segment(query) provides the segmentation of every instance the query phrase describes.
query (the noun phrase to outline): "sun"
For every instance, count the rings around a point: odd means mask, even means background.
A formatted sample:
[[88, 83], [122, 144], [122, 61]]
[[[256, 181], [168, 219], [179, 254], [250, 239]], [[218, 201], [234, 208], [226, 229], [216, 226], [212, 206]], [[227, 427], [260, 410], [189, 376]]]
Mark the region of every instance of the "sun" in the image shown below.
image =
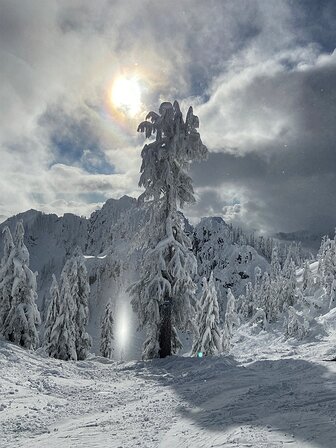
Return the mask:
[[112, 105], [116, 108], [133, 117], [139, 112], [141, 104], [141, 90], [139, 82], [136, 78], [132, 78], [120, 77], [115, 80], [112, 86], [110, 98]]

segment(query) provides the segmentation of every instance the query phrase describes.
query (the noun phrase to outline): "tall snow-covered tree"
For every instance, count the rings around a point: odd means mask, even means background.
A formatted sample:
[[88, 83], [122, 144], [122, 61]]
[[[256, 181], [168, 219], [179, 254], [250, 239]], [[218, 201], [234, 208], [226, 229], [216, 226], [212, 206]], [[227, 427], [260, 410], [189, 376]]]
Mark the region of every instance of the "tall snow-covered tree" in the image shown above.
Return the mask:
[[267, 321], [269, 322], [272, 320], [276, 306], [275, 301], [276, 303], [278, 298], [275, 294], [273, 297], [274, 291], [272, 287], [271, 277], [268, 272], [264, 272], [259, 286], [256, 292], [256, 296], [257, 308], [261, 308], [265, 313]]
[[240, 305], [239, 314], [240, 314], [242, 318], [250, 318], [253, 316], [255, 309], [256, 304], [255, 301], [255, 294], [253, 286], [251, 282], [248, 282], [247, 286], [246, 284], [245, 294], [240, 297]]
[[75, 324], [76, 304], [71, 292], [71, 289], [68, 275], [73, 267], [68, 261], [65, 265], [62, 271], [60, 281], [60, 297], [59, 310], [54, 324], [52, 328], [50, 338], [57, 341], [57, 343], [51, 356], [64, 360], [77, 360], [76, 343], [76, 329]]
[[0, 267], [0, 333], [3, 332], [4, 323], [11, 307], [12, 299], [12, 289], [14, 278], [14, 262], [15, 248], [12, 236], [10, 230], [7, 225], [3, 230], [4, 240], [4, 251], [3, 256], [1, 260]]
[[198, 333], [197, 337], [194, 341], [192, 350], [192, 354], [196, 355], [199, 351], [207, 355], [215, 355], [221, 352], [221, 336], [219, 326], [219, 309], [216, 289], [212, 271], [208, 283], [205, 277], [202, 281], [203, 285], [202, 295], [200, 302], [199, 313], [196, 320], [198, 329]]
[[65, 264], [62, 271], [60, 281], [60, 286], [58, 287], [56, 279], [54, 276], [50, 292], [51, 296], [51, 300], [48, 312], [46, 326], [45, 341], [46, 349], [50, 356], [65, 360], [82, 360], [86, 358], [91, 345], [91, 339], [86, 330], [89, 314], [88, 306], [89, 290], [88, 278], [83, 256], [79, 248], [76, 248], [73, 255]]
[[260, 267], [258, 266], [256, 266], [254, 270], [254, 275], [255, 285], [259, 285], [261, 281], [262, 277], [262, 271]]
[[332, 240], [325, 236], [322, 240], [321, 246], [318, 254], [319, 262], [319, 268], [318, 270], [324, 280], [332, 276], [336, 277], [336, 237]]
[[169, 355], [180, 346], [177, 336], [177, 330], [185, 330], [192, 318], [195, 287], [193, 277], [196, 272], [196, 260], [191, 250], [191, 242], [184, 232], [181, 218], [177, 207], [195, 202], [191, 178], [186, 172], [193, 161], [206, 159], [207, 149], [203, 144], [197, 129], [199, 125], [198, 117], [193, 114], [193, 110], [190, 106], [185, 121], [176, 100], [173, 105], [168, 102], [161, 103], [158, 114], [151, 111], [139, 126], [137, 131], [144, 132], [147, 139], [154, 135], [154, 140], [143, 147], [142, 154], [142, 164], [139, 185], [145, 189], [138, 201], [152, 201], [152, 214], [148, 229], [148, 249], [144, 258], [142, 275], [140, 281], [131, 287], [130, 291], [133, 297], [132, 304], [138, 315], [140, 327], [145, 329], [147, 335], [143, 349], [143, 358], [164, 357]]
[[273, 248], [272, 252], [271, 261], [271, 278], [274, 279], [275, 279], [280, 275], [281, 271], [281, 266], [279, 258], [279, 249], [277, 245]]
[[297, 287], [296, 278], [296, 270], [295, 265], [293, 259], [289, 265], [286, 275], [281, 278], [279, 282], [283, 284], [282, 288], [282, 302], [280, 303], [279, 310], [281, 311], [288, 306], [293, 306], [295, 301], [295, 296]]
[[111, 358], [114, 350], [114, 333], [113, 329], [114, 325], [114, 319], [112, 305], [109, 301], [106, 306], [104, 314], [101, 323], [101, 331], [100, 348], [100, 352], [102, 356], [107, 358]]
[[233, 332], [234, 327], [239, 325], [239, 319], [236, 311], [236, 307], [235, 298], [230, 288], [229, 287], [227, 295], [227, 304], [226, 311], [225, 315], [224, 328], [222, 336], [222, 346], [223, 352], [228, 353], [231, 348], [231, 343]]
[[331, 286], [330, 297], [329, 307], [330, 309], [334, 307], [335, 307], [336, 295], [336, 279], [334, 278]]
[[73, 263], [76, 264], [76, 271], [77, 279], [75, 279], [73, 285], [76, 285], [74, 297], [76, 297], [76, 302], [75, 306], [76, 310], [75, 316], [76, 336], [76, 344], [77, 360], [83, 360], [86, 358], [92, 344], [92, 340], [86, 330], [89, 318], [89, 306], [88, 306], [90, 290], [87, 271], [85, 264], [83, 255], [80, 248], [78, 246], [73, 253]]
[[13, 260], [14, 268], [12, 288], [11, 287], [10, 307], [3, 324], [3, 335], [10, 341], [29, 349], [34, 349], [38, 346], [39, 340], [37, 327], [40, 323], [40, 315], [36, 305], [37, 293], [36, 277], [38, 273], [33, 273], [29, 268], [29, 253], [24, 243], [24, 229], [22, 221], [18, 221], [15, 231], [14, 240], [14, 249]]
[[303, 290], [305, 290], [310, 286], [311, 282], [311, 275], [310, 266], [308, 260], [306, 260], [304, 264], [303, 273], [303, 282], [302, 286]]
[[55, 324], [60, 312], [60, 293], [58, 283], [54, 273], [52, 277], [52, 282], [50, 290], [50, 301], [48, 309], [47, 314], [45, 325], [44, 342], [45, 349], [49, 356], [54, 357], [57, 353], [58, 339], [59, 335], [54, 329]]

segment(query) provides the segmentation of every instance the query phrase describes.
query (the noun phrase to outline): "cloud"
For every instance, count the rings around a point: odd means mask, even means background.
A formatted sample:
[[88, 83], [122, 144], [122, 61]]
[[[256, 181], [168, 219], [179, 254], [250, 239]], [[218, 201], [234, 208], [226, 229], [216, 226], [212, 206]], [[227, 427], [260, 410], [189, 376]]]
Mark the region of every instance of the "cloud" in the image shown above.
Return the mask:
[[267, 60], [267, 70], [263, 62], [247, 67], [238, 75], [231, 74], [215, 82], [215, 89], [211, 98], [206, 104], [199, 106], [197, 111], [202, 118], [202, 132], [205, 141], [213, 152], [207, 164], [193, 167], [193, 175], [200, 189], [212, 187], [218, 197], [221, 191], [237, 189], [241, 216], [228, 217], [246, 226], [267, 231], [291, 231], [302, 229], [326, 231], [332, 229], [336, 221], [336, 162], [334, 120], [336, 109], [334, 94], [336, 87], [336, 53], [321, 54], [312, 49], [291, 54], [291, 67], [281, 54], [274, 60]]
[[[59, 0], [51, 3], [40, 0], [28, 2], [0, 0], [0, 121], [0, 219], [32, 207], [59, 213], [70, 210], [87, 214], [107, 198], [126, 194], [137, 195], [142, 137], [135, 134], [136, 125], [148, 109], [157, 109], [160, 100], [180, 99], [184, 108], [193, 103], [200, 118], [202, 138], [212, 152], [209, 161], [195, 166], [193, 172], [199, 203], [187, 212], [195, 220], [204, 214], [219, 214], [230, 220], [269, 231], [320, 227], [335, 220], [334, 154], [335, 142], [333, 127], [334, 101], [336, 14], [334, 2], [255, 0], [200, 1], [194, 0], [164, 2], [101, 0], [98, 4], [85, 0]], [[135, 121], [123, 117], [109, 105], [108, 93], [115, 75], [136, 73], [141, 79], [143, 109]]]

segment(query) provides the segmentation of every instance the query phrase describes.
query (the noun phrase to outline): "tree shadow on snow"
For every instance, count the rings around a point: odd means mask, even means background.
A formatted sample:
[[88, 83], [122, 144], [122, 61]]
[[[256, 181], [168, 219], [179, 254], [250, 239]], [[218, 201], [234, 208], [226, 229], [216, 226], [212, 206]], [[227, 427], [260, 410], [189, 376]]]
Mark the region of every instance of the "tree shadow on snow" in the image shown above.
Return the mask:
[[229, 427], [258, 426], [270, 432], [274, 431], [293, 437], [292, 442], [311, 443], [315, 446], [332, 448], [336, 446], [336, 375], [321, 364], [317, 364], [302, 360], [288, 359], [258, 361], [247, 366], [241, 366], [230, 357], [208, 358], [199, 359], [195, 358], [172, 357], [164, 359], [138, 363], [133, 367], [139, 370], [136, 374], [156, 382], [161, 386], [169, 387], [175, 390], [181, 401], [180, 414], [196, 425], [209, 431], [226, 431]]

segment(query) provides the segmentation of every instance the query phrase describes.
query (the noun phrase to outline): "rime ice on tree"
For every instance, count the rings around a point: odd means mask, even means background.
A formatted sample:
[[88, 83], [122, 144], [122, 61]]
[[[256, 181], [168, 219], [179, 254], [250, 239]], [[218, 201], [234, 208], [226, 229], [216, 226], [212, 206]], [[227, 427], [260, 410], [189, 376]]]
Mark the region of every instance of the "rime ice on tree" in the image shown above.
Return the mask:
[[239, 320], [238, 316], [236, 312], [236, 307], [235, 298], [232, 293], [229, 287], [227, 297], [227, 305], [224, 324], [224, 328], [222, 338], [222, 347], [224, 352], [229, 353], [231, 346], [231, 341], [233, 334], [233, 327], [239, 325]]
[[87, 276], [87, 272], [82, 254], [78, 247], [74, 252], [73, 256], [65, 264], [61, 274], [59, 290], [55, 277], [51, 289], [51, 300], [48, 311], [45, 336], [45, 343], [46, 349], [50, 356], [65, 360], [81, 360], [85, 359], [91, 346], [91, 338], [87, 333], [86, 328], [88, 321], [88, 309], [89, 287]]
[[113, 330], [114, 322], [113, 311], [112, 306], [110, 302], [108, 302], [105, 309], [104, 315], [102, 319], [101, 326], [100, 352], [102, 356], [107, 358], [111, 358], [114, 350], [114, 339]]
[[56, 278], [53, 273], [52, 280], [52, 284], [50, 288], [50, 303], [48, 308], [46, 322], [45, 322], [44, 345], [48, 355], [52, 357], [56, 357], [57, 351], [58, 341], [59, 335], [55, 328], [54, 330], [54, 325], [59, 314], [60, 310], [60, 293], [58, 283]]
[[22, 221], [19, 221], [16, 226], [13, 244], [9, 230], [6, 230], [4, 264], [5, 271], [7, 275], [0, 284], [3, 313], [1, 313], [3, 321], [2, 333], [10, 341], [29, 349], [33, 349], [37, 347], [39, 342], [37, 327], [40, 322], [40, 315], [36, 305], [37, 291], [36, 279], [37, 273], [33, 273], [29, 268], [29, 254], [27, 248], [24, 243], [24, 229]]
[[75, 302], [71, 293], [71, 290], [68, 273], [70, 268], [68, 261], [63, 268], [60, 280], [60, 304], [59, 311], [52, 329], [52, 337], [58, 340], [54, 353], [53, 357], [64, 360], [77, 360], [75, 328], [74, 320], [75, 312]]
[[75, 316], [76, 336], [76, 344], [77, 360], [83, 360], [86, 358], [91, 346], [92, 342], [91, 338], [86, 330], [89, 318], [89, 308], [88, 306], [90, 290], [87, 271], [85, 264], [83, 255], [80, 248], [76, 247], [73, 257], [75, 258], [77, 270], [77, 294], [76, 299], [77, 299]]
[[219, 326], [219, 309], [216, 290], [212, 271], [208, 283], [205, 277], [202, 281], [203, 285], [203, 289], [199, 307], [199, 312], [196, 320], [196, 324], [198, 329], [198, 333], [193, 345], [192, 354], [195, 355], [199, 352], [205, 353], [207, 355], [214, 355], [221, 352], [221, 336]]
[[10, 309], [12, 301], [12, 287], [14, 279], [14, 263], [13, 261], [15, 253], [15, 248], [12, 236], [10, 230], [7, 226], [3, 229], [4, 241], [4, 252], [3, 256], [1, 260], [0, 269], [0, 332], [3, 332], [3, 326]]
[[139, 201], [152, 200], [152, 214], [149, 226], [148, 249], [144, 260], [141, 280], [130, 288], [133, 297], [132, 304], [139, 317], [140, 328], [145, 328], [147, 336], [144, 345], [143, 352], [144, 358], [163, 357], [169, 355], [181, 346], [177, 336], [177, 329], [185, 330], [192, 317], [195, 286], [192, 278], [196, 271], [196, 261], [191, 249], [191, 244], [183, 229], [183, 224], [178, 212], [178, 203], [181, 207], [186, 203], [195, 203], [191, 177], [186, 173], [189, 166], [194, 160], [203, 160], [207, 155], [207, 148], [203, 145], [197, 129], [199, 125], [198, 117], [194, 115], [191, 106], [184, 121], [179, 105], [175, 100], [173, 105], [168, 102], [161, 103], [158, 114], [152, 111], [147, 115], [146, 120], [139, 125], [138, 131], [144, 132], [147, 138], [154, 136], [155, 140], [145, 145], [142, 151], [142, 162], [139, 186], [143, 186], [146, 191], [139, 197]]

